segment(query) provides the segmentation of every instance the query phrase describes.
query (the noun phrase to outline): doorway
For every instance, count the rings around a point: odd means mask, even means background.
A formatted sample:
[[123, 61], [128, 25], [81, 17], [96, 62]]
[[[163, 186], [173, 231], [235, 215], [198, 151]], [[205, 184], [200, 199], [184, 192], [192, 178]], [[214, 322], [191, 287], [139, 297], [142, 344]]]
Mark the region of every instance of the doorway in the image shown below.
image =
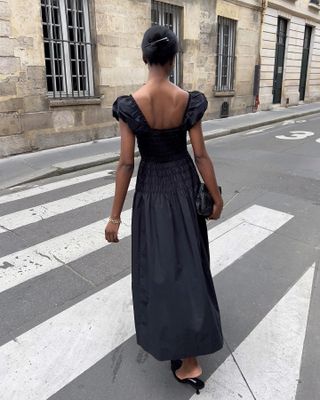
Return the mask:
[[273, 81], [273, 104], [277, 103], [281, 103], [281, 97], [283, 77], [283, 71], [285, 51], [286, 40], [287, 26], [287, 20], [281, 17], [278, 17], [277, 36], [276, 48], [275, 55], [274, 76]]
[[312, 31], [312, 27], [306, 24], [305, 28], [303, 45], [302, 56], [301, 70], [300, 74], [299, 93], [299, 100], [304, 100], [305, 96], [306, 82], [307, 78], [308, 62], [309, 58], [310, 44]]

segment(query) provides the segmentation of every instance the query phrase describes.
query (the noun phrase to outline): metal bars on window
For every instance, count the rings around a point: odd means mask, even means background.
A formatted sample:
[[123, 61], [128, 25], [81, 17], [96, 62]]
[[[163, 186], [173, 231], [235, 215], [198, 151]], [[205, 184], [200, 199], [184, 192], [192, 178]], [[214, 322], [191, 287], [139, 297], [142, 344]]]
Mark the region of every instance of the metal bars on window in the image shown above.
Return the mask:
[[286, 19], [282, 18], [279, 18], [278, 21], [277, 40], [277, 44], [283, 46], [285, 45], [287, 30], [287, 23]]
[[64, 97], [89, 97], [94, 95], [93, 86], [92, 55], [92, 44], [90, 38], [90, 29], [88, 5], [88, 0], [41, 0], [42, 21], [44, 42], [44, 49], [48, 95], [55, 98]]
[[181, 54], [182, 52], [180, 47], [181, 29], [181, 7], [158, 1], [152, 0], [151, 5], [151, 24], [165, 26], [172, 30], [176, 35], [178, 39], [179, 45], [179, 50], [176, 56], [174, 67], [169, 77], [170, 81], [177, 85], [181, 85]]
[[236, 20], [229, 19], [218, 15], [218, 24], [217, 47], [216, 72], [216, 91], [229, 91], [234, 89], [233, 85], [234, 83], [235, 55], [236, 24]]

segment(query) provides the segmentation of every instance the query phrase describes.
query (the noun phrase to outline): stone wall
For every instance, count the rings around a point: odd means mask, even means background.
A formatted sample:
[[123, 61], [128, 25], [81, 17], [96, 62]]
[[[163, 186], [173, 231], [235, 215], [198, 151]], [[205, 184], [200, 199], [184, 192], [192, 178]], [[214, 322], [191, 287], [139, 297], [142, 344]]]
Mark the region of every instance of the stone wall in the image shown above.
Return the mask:
[[31, 0], [17, 1], [0, 0], [0, 7], [0, 122], [0, 155], [4, 155], [31, 150], [31, 146], [26, 139], [24, 135], [28, 121], [25, 117], [28, 112], [42, 111], [47, 108], [45, 97], [45, 76], [43, 54], [41, 38], [41, 28], [39, 17], [40, 5]]
[[[134, 92], [146, 82], [148, 75], [148, 69], [142, 60], [141, 43], [144, 32], [150, 27], [151, 1], [141, 1], [126, 0], [116, 3], [108, 4], [103, 0], [96, 0], [97, 42], [100, 76], [99, 82], [101, 91], [104, 95], [103, 106], [110, 107], [115, 98], [120, 95]], [[209, 102], [208, 110], [206, 114], [207, 119], [216, 115], [216, 106], [212, 94], [212, 89], [215, 77], [215, 55], [213, 51], [216, 45], [215, 8], [215, 0], [202, 0], [197, 2], [191, 1], [174, 0], [169, 3], [182, 8], [182, 33], [181, 45], [183, 49], [182, 66], [183, 83], [182, 87], [186, 90], [202, 90], [208, 98]]]
[[[312, 102], [320, 100], [320, 17], [319, 19], [319, 23], [314, 24], [315, 28], [313, 32], [313, 36], [311, 39], [311, 44], [310, 46], [312, 50], [310, 56], [309, 66], [307, 78], [307, 82], [305, 98], [305, 102]], [[319, 13], [320, 16], [320, 10]]]
[[[217, 91], [215, 100], [217, 109], [216, 117], [220, 116], [220, 110], [222, 102], [227, 101], [229, 104], [229, 115], [236, 115], [252, 111], [254, 99], [253, 94], [253, 88], [255, 64], [258, 63], [259, 46], [260, 16], [260, 9], [258, 2], [252, 1], [242, 2], [238, 4], [222, 0], [218, 0], [217, 5], [217, 14], [237, 21], [235, 57], [234, 93], [231, 95], [222, 96]], [[214, 48], [216, 49], [216, 43]]]
[[[105, 83], [105, 72], [103, 68], [108, 61], [115, 72], [119, 67], [113, 52], [114, 48], [109, 39], [112, 34], [116, 36], [118, 31], [112, 31], [116, 23], [111, 24], [111, 17], [107, 15], [99, 19], [102, 15], [99, 11], [99, 6], [103, 13], [104, 1], [90, 2], [93, 41], [96, 45], [94, 61], [96, 75], [95, 86], [97, 98], [94, 102], [77, 99], [67, 105], [62, 101], [57, 100], [55, 106], [51, 103], [47, 96], [40, 1], [28, 0], [0, 0], [0, 156], [60, 146], [117, 135], [116, 126], [111, 116], [110, 103], [115, 94], [116, 81]], [[114, 20], [120, 19], [121, 10], [125, 13], [128, 20], [129, 5], [133, 14], [132, 23], [137, 22], [146, 12], [148, 4], [140, 2], [140, 15], [134, 7], [134, 2], [114, 1], [112, 11]], [[125, 27], [123, 17], [122, 22], [116, 25], [122, 27], [123, 37]], [[108, 25], [110, 37], [104, 36]], [[125, 44], [123, 39], [121, 44], [118, 40], [118, 46]], [[128, 67], [124, 76], [128, 77]], [[96, 6], [99, 12], [94, 13]]]
[[[134, 92], [148, 79], [148, 67], [142, 62], [141, 41], [144, 33], [151, 25], [151, 0], [88, 0], [90, 11], [95, 94], [94, 98], [89, 100], [77, 99], [66, 101], [49, 99], [47, 95], [40, 0], [0, 0], [0, 156], [55, 147], [118, 135], [118, 125], [111, 113], [111, 105], [117, 96]], [[188, 90], [201, 90], [206, 94], [209, 104], [205, 118], [209, 119], [219, 117], [222, 101], [229, 101], [229, 115], [241, 114], [252, 110], [254, 67], [259, 59], [260, 0], [229, 1], [225, 0], [173, 0], [169, 3], [182, 7], [182, 60], [183, 89]], [[237, 20], [235, 89], [232, 95], [214, 93], [215, 80], [217, 37], [217, 14]], [[277, 9], [268, 7], [263, 28], [261, 82], [260, 99], [263, 107], [269, 107], [272, 87], [275, 42]], [[306, 20], [315, 23], [314, 10], [308, 9], [304, 18], [298, 15], [294, 17], [287, 11], [291, 21], [288, 55], [287, 79], [284, 83], [283, 96], [290, 96], [290, 102], [297, 103], [297, 77], [299, 73], [299, 62], [297, 54], [301, 46], [302, 27]], [[319, 98], [319, 72], [320, 50], [319, 31], [317, 25], [310, 65], [306, 95], [308, 101]], [[309, 8], [303, 0], [296, 0], [296, 7]]]
[[134, 1], [130, 0], [114, 1], [96, 0], [95, 13], [97, 40], [97, 63], [99, 70], [99, 85], [100, 91], [103, 96], [102, 107], [110, 108], [115, 98], [120, 95], [130, 93], [145, 81], [146, 77], [146, 69], [142, 60], [140, 45], [144, 31], [150, 27], [150, 14], [151, 14], [149, 1]]
[[[118, 135], [118, 126], [111, 114], [111, 105], [117, 96], [134, 92], [147, 80], [148, 70], [142, 60], [141, 45], [143, 34], [151, 25], [151, 0], [88, 0], [90, 7], [95, 87], [95, 100], [90, 102], [77, 99], [70, 101], [50, 100], [47, 96], [40, 0], [0, 0], [0, 156], [60, 146]], [[177, 0], [170, 3], [183, 7], [183, 87], [188, 90], [196, 89], [203, 90], [210, 100], [208, 115], [216, 113], [211, 91], [214, 80], [215, 61], [212, 49], [215, 44], [215, 2], [204, 0], [198, 2]]]

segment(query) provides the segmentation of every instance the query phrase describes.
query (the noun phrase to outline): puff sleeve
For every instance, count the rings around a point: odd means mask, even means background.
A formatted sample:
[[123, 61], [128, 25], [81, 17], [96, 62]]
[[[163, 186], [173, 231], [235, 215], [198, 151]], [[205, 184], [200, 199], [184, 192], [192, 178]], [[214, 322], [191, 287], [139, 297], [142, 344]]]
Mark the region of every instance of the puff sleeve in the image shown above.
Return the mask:
[[197, 91], [193, 91], [192, 94], [193, 94], [191, 99], [190, 102], [186, 116], [186, 126], [187, 130], [191, 129], [203, 116], [208, 106], [208, 102], [206, 97], [203, 92]]
[[117, 119], [118, 122], [120, 117], [124, 122], [128, 123], [128, 120], [130, 116], [130, 112], [126, 104], [126, 99], [127, 97], [128, 96], [125, 95], [117, 97], [112, 106], [112, 116]]

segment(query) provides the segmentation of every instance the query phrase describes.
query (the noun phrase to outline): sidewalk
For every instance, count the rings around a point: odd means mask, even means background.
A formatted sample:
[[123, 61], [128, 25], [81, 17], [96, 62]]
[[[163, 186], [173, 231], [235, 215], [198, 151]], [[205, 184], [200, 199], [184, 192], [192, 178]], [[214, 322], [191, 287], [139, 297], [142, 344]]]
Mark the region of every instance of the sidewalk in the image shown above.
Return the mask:
[[[113, 138], [105, 139], [30, 153], [21, 154], [7, 157], [0, 160], [0, 189], [3, 189], [39, 179], [58, 175], [98, 165], [119, 160], [120, 137]], [[205, 140], [238, 132], [252, 129], [277, 122], [320, 112], [320, 102], [314, 102], [314, 103], [291, 106], [287, 108], [277, 108], [270, 111], [259, 111], [255, 113], [244, 114], [226, 118], [205, 121], [202, 123]], [[136, 156], [140, 155], [136, 146]]]

